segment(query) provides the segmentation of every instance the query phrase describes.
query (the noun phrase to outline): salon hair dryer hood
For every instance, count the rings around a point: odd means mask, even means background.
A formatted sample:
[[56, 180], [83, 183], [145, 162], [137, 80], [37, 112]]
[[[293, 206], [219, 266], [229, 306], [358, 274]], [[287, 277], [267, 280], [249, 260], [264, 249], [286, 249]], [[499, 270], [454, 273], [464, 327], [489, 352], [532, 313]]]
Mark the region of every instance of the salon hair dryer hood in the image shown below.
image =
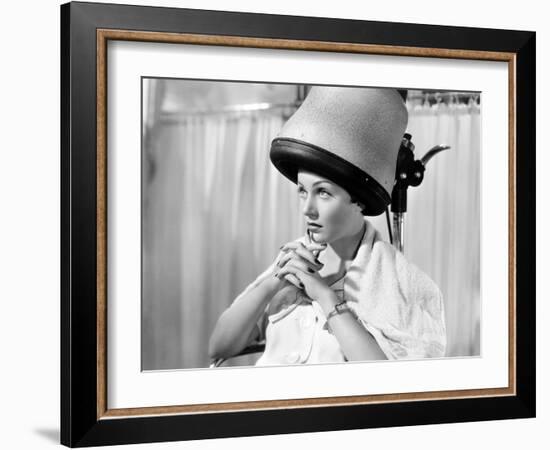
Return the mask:
[[313, 87], [302, 104], [285, 124], [279, 134], [272, 142], [270, 154], [271, 161], [280, 172], [296, 184], [299, 169], [308, 170], [330, 179], [348, 191], [351, 196], [365, 205], [363, 214], [373, 216], [382, 214], [391, 201], [390, 195], [394, 183], [397, 157], [408, 119], [408, 114], [401, 96], [396, 89], [376, 88], [326, 87]]

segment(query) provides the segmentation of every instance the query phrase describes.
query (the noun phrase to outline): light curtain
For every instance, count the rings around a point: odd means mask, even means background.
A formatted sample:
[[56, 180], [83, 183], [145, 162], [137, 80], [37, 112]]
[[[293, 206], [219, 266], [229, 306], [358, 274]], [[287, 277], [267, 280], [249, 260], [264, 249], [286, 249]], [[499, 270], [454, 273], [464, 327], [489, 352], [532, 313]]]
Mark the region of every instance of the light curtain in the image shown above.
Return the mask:
[[437, 144], [451, 145], [451, 149], [438, 154], [427, 165], [424, 181], [419, 187], [409, 189], [409, 206], [406, 220], [405, 247], [406, 256], [431, 276], [443, 292], [445, 301], [448, 344], [447, 356], [479, 355], [480, 317], [480, 162], [481, 158], [480, 119], [480, 107], [472, 100], [468, 104], [452, 102], [410, 107], [408, 131], [412, 134], [416, 148], [415, 152], [416, 158], [422, 157], [427, 150]]
[[218, 317], [243, 288], [258, 275], [258, 271], [271, 263], [280, 245], [301, 232], [301, 219], [296, 213], [298, 204], [294, 186], [282, 178], [269, 161], [268, 154], [271, 141], [283, 124], [283, 115], [275, 110], [263, 112], [189, 117], [177, 124], [164, 124], [159, 132], [154, 177], [144, 193], [147, 208], [144, 212], [143, 319], [143, 353], [144, 369], [204, 367], [210, 363], [207, 353], [208, 340]]
[[[218, 317], [244, 287], [272, 262], [281, 244], [297, 237], [304, 232], [295, 187], [275, 170], [268, 158], [270, 143], [286, 120], [280, 110], [187, 116], [174, 121], [158, 121], [150, 147], [143, 152], [150, 155], [144, 166], [143, 198], [142, 361], [144, 370], [207, 367], [209, 363], [207, 352], [209, 338]], [[478, 354], [479, 321], [479, 108], [474, 105], [442, 105], [410, 108], [409, 130], [417, 147], [417, 158], [436, 143], [450, 144], [453, 149], [429, 162], [424, 183], [418, 188], [410, 189], [406, 231], [406, 255], [436, 281], [444, 294], [450, 356]], [[385, 222], [381, 217], [374, 220], [375, 225], [387, 236]], [[246, 358], [238, 364], [249, 364], [253, 359]]]

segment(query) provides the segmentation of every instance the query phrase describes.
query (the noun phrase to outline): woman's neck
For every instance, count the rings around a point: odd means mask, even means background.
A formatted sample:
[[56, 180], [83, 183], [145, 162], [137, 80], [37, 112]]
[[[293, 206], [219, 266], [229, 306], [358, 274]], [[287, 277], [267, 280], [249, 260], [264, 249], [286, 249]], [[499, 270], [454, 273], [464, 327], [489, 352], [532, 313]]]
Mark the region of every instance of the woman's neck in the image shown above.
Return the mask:
[[337, 256], [339, 257], [341, 261], [350, 261], [354, 259], [358, 250], [366, 228], [366, 223], [363, 221], [362, 225], [357, 232], [352, 235], [348, 236], [332, 242], [329, 245]]

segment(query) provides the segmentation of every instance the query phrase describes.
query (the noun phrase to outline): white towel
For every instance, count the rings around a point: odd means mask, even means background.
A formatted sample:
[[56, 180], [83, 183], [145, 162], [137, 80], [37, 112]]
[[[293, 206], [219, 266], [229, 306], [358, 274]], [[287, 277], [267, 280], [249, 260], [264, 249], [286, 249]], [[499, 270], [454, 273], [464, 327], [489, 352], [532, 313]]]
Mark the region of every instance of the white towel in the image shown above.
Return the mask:
[[407, 261], [404, 255], [387, 242], [383, 241], [379, 233], [366, 219], [367, 228], [357, 254], [346, 274], [345, 291], [345, 298], [358, 317], [376, 340], [385, 354], [390, 359], [441, 357], [445, 355], [446, 343], [446, 334], [443, 299], [441, 292], [435, 283], [415, 265]]

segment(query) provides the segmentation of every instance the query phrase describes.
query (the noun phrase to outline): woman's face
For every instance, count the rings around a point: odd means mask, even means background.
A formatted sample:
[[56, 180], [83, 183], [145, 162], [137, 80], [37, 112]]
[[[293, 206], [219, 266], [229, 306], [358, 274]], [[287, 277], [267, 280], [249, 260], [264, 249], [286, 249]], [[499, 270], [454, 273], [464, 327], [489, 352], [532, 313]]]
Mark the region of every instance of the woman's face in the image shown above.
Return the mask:
[[333, 182], [323, 177], [310, 172], [298, 171], [298, 193], [302, 210], [312, 239], [317, 242], [330, 243], [342, 238], [356, 234], [363, 225], [363, 217], [357, 204], [352, 203], [348, 192]]

